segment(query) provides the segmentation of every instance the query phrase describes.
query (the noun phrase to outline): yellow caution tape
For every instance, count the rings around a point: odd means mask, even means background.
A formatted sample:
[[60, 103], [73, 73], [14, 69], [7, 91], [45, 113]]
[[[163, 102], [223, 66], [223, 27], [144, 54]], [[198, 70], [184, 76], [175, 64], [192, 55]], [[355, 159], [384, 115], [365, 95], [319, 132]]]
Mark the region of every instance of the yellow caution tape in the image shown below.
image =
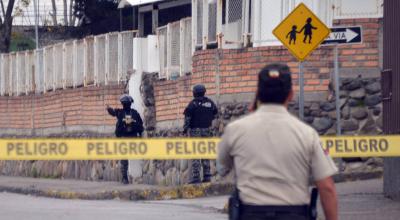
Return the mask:
[[[166, 139], [161, 139], [0, 139], [0, 160], [96, 160], [145, 159], [215, 159], [216, 157], [219, 138], [174, 138]], [[322, 147], [333, 157], [396, 157], [400, 156], [400, 136], [343, 136], [339, 137], [321, 137]]]
[[212, 159], [216, 157], [218, 138], [196, 139], [191, 139], [0, 139], [0, 160], [103, 160], [126, 159], [195, 159], [199, 158]]
[[400, 157], [400, 136], [341, 136], [339, 137], [321, 137], [322, 147], [333, 157], [341, 158], [348, 157]]

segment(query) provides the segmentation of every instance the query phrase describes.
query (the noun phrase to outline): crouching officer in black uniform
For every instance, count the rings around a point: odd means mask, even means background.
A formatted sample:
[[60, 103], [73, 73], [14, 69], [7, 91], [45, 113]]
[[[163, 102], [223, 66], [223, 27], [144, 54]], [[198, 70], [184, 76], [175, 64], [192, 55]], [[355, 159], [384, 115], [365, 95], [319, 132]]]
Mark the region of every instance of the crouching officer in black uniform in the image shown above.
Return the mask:
[[[117, 118], [116, 128], [115, 133], [116, 137], [124, 137], [122, 138], [131, 137], [141, 137], [144, 129], [143, 126], [143, 122], [139, 114], [136, 110], [131, 108], [131, 106], [134, 101], [132, 97], [126, 94], [125, 94], [120, 97], [120, 101], [123, 107], [122, 109], [113, 109], [107, 105], [107, 110], [110, 115]], [[122, 184], [129, 184], [128, 175], [128, 160], [121, 160]]]
[[322, 149], [317, 132], [311, 127], [299, 120], [288, 112], [287, 107], [293, 96], [291, 75], [288, 65], [272, 64], [267, 66], [259, 72], [256, 110], [250, 114], [229, 124], [225, 130], [218, 148], [218, 154], [217, 167], [219, 174], [224, 176], [233, 168], [236, 178], [237, 194], [231, 197], [229, 206], [230, 210], [230, 219], [251, 220], [298, 220], [315, 219], [316, 190], [310, 195], [310, 180], [317, 186], [325, 214], [326, 220], [337, 220], [337, 197], [334, 183], [331, 176], [338, 171], [328, 153]]
[[[205, 97], [206, 89], [204, 85], [199, 84], [193, 87], [193, 94], [194, 98], [189, 104], [186, 108], [184, 112], [185, 117], [184, 126], [184, 133], [186, 134], [189, 129], [190, 137], [209, 137], [213, 135], [210, 129], [212, 122], [216, 116], [218, 112], [217, 108], [213, 101], [209, 98]], [[210, 182], [211, 178], [210, 167], [210, 160], [192, 160], [192, 175], [189, 184], [195, 184], [201, 182], [200, 174], [201, 164], [203, 168], [203, 182]]]

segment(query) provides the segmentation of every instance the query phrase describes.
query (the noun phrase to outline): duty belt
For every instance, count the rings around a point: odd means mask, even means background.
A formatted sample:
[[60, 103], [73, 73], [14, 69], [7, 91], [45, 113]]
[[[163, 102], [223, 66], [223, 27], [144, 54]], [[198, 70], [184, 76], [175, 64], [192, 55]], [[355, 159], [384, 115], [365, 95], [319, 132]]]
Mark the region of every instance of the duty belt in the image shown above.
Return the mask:
[[280, 214], [288, 214], [288, 213], [306, 216], [308, 215], [309, 206], [307, 205], [286, 206], [261, 206], [249, 205], [241, 204], [240, 208], [241, 212], [254, 213], [274, 213], [279, 215]]

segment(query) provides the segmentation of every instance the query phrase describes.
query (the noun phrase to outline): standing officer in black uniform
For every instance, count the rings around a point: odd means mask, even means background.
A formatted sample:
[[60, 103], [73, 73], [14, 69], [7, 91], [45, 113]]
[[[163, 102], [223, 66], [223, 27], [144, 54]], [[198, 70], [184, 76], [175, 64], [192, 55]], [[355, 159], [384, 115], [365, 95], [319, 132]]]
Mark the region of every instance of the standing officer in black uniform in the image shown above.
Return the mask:
[[[116, 137], [141, 137], [144, 129], [143, 126], [143, 122], [139, 114], [136, 110], [131, 108], [131, 106], [134, 101], [132, 97], [126, 94], [125, 94], [120, 97], [120, 101], [123, 107], [122, 109], [113, 109], [107, 105], [107, 110], [110, 115], [117, 118], [116, 128], [115, 133]], [[121, 160], [122, 184], [129, 184], [128, 175], [128, 160]]]
[[[184, 112], [185, 118], [184, 125], [183, 129], [185, 134], [189, 131], [191, 137], [208, 137], [212, 136], [210, 128], [211, 125], [218, 112], [217, 108], [213, 101], [205, 96], [206, 90], [205, 85], [200, 84], [193, 87], [193, 93], [194, 99], [189, 103]], [[200, 169], [201, 163], [203, 167], [203, 182], [210, 182], [211, 177], [210, 168], [210, 160], [192, 160], [192, 175], [189, 184], [195, 184], [201, 182], [200, 175]]]

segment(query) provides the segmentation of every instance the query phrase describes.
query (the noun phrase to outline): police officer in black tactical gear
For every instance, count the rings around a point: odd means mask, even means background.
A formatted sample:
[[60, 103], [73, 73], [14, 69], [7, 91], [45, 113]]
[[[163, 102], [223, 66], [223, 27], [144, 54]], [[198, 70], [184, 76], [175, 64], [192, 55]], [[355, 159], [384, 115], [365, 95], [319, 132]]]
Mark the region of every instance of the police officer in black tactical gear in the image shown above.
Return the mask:
[[[107, 110], [110, 115], [117, 118], [116, 128], [115, 133], [116, 137], [141, 137], [144, 129], [143, 126], [143, 122], [139, 114], [136, 110], [131, 108], [134, 101], [132, 97], [126, 94], [125, 94], [120, 97], [120, 101], [123, 107], [122, 109], [113, 109], [107, 105]], [[122, 184], [129, 184], [128, 175], [128, 160], [121, 160]]]
[[[209, 98], [205, 97], [206, 89], [204, 85], [199, 84], [193, 87], [193, 93], [194, 99], [189, 103], [184, 112], [185, 118], [184, 125], [183, 129], [185, 134], [189, 131], [190, 137], [208, 137], [212, 136], [210, 128], [211, 125], [218, 112], [217, 108], [213, 101]], [[195, 184], [201, 182], [200, 174], [201, 164], [203, 168], [203, 182], [210, 182], [211, 178], [210, 167], [210, 160], [192, 160], [192, 175], [189, 184]]]

